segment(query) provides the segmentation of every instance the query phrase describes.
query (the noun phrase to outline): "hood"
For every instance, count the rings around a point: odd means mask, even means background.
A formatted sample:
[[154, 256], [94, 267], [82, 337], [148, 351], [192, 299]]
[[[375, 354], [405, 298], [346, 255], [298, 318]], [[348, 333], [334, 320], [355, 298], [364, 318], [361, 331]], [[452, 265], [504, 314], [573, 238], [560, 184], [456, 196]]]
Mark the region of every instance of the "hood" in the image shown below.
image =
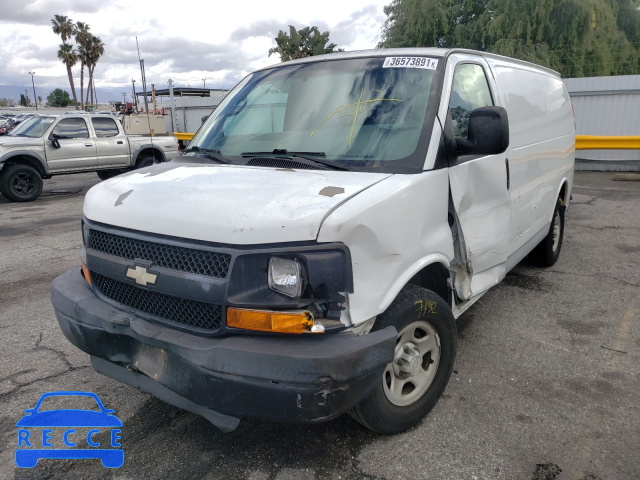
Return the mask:
[[324, 219], [335, 208], [363, 190], [387, 178], [390, 174], [337, 171], [314, 171], [211, 164], [177, 164], [167, 163], [135, 171], [98, 184], [87, 193], [84, 205], [84, 214], [89, 220], [140, 231], [226, 244], [245, 245], [315, 240]]
[[43, 142], [43, 138], [41, 137], [36, 138], [26, 137], [13, 137], [8, 135], [6, 136], [0, 136], [0, 148], [19, 148], [23, 147], [36, 146], [42, 146]]

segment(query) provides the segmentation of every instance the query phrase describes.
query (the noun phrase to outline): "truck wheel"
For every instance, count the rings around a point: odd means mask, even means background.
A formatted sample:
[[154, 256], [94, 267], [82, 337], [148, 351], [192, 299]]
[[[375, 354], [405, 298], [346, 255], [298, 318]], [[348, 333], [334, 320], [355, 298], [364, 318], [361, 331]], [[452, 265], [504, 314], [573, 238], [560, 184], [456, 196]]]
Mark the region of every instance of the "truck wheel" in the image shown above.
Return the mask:
[[421, 287], [409, 284], [404, 287], [391, 305], [376, 321], [374, 331], [392, 325], [399, 331], [393, 361], [385, 368], [380, 382], [366, 398], [348, 412], [351, 417], [369, 429], [382, 434], [396, 434], [414, 426], [433, 408], [442, 394], [450, 378], [456, 353], [457, 343], [457, 333], [455, 320], [447, 303], [438, 295]]
[[558, 259], [562, 245], [564, 228], [565, 212], [566, 208], [561, 198], [558, 198], [554, 211], [552, 221], [547, 236], [535, 248], [530, 255], [533, 262], [541, 266], [548, 267], [554, 265]]
[[142, 168], [150, 166], [154, 164], [154, 157], [149, 155], [145, 155], [139, 157], [136, 163], [136, 169]]
[[6, 198], [11, 201], [18, 202], [23, 202], [32, 201], [39, 197], [43, 188], [43, 181], [40, 175], [36, 169], [30, 166], [17, 164], [5, 166], [0, 175], [0, 193]]
[[121, 174], [126, 172], [128, 170], [124, 169], [113, 169], [109, 170], [100, 170], [96, 172], [98, 176], [101, 180], [107, 180]]

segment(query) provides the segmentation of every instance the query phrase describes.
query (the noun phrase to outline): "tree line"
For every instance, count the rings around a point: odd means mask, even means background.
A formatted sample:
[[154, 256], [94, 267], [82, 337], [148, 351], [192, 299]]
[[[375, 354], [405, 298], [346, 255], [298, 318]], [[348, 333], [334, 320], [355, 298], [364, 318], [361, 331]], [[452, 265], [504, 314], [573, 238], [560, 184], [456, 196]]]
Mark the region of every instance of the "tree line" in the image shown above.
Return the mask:
[[[71, 68], [80, 62], [80, 108], [84, 109], [85, 104], [84, 85], [85, 66], [87, 68], [88, 76], [86, 95], [87, 104], [97, 102], [94, 85], [94, 73], [96, 65], [105, 50], [105, 46], [100, 38], [90, 33], [90, 27], [87, 23], [79, 21], [75, 23], [65, 15], [55, 15], [51, 21], [53, 32], [61, 37], [62, 41], [57, 56], [66, 67], [73, 99], [76, 111], [79, 107]], [[63, 101], [64, 95], [58, 94], [52, 99]], [[66, 41], [74, 38], [76, 44], [75, 47]]]
[[[381, 30], [381, 39], [377, 48], [423, 47], [465, 48], [496, 53], [525, 60], [555, 69], [565, 77], [579, 77], [640, 74], [640, 0], [393, 0], [384, 9], [387, 18]], [[269, 54], [278, 53], [282, 62], [309, 56], [340, 51], [335, 44], [329, 42], [329, 32], [320, 32], [316, 26], [298, 29], [290, 25], [288, 33], [281, 30], [275, 38], [276, 47], [269, 50]]]
[[550, 67], [560, 72], [565, 77], [624, 75], [640, 73], [640, 0], [405, 0], [394, 0], [383, 9], [387, 17], [382, 29], [379, 48], [420, 47], [467, 48], [506, 55]]

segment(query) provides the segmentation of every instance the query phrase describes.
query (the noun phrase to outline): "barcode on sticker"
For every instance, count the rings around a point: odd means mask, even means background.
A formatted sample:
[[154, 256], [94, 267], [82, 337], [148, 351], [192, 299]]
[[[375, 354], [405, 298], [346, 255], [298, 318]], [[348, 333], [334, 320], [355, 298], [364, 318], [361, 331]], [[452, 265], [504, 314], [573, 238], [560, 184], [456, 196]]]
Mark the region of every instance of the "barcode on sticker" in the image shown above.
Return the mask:
[[413, 68], [432, 69], [436, 69], [438, 64], [438, 60], [424, 57], [386, 57], [383, 64], [383, 68]]

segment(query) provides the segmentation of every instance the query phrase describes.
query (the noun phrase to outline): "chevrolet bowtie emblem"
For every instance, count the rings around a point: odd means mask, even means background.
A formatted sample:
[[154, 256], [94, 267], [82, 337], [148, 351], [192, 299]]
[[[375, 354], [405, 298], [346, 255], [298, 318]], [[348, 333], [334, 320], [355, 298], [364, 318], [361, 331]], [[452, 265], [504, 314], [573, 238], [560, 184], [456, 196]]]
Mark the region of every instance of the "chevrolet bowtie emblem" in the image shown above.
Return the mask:
[[135, 266], [135, 268], [127, 267], [126, 277], [135, 280], [136, 284], [146, 286], [149, 284], [153, 285], [156, 281], [158, 275], [148, 272], [146, 267], [139, 266]]

